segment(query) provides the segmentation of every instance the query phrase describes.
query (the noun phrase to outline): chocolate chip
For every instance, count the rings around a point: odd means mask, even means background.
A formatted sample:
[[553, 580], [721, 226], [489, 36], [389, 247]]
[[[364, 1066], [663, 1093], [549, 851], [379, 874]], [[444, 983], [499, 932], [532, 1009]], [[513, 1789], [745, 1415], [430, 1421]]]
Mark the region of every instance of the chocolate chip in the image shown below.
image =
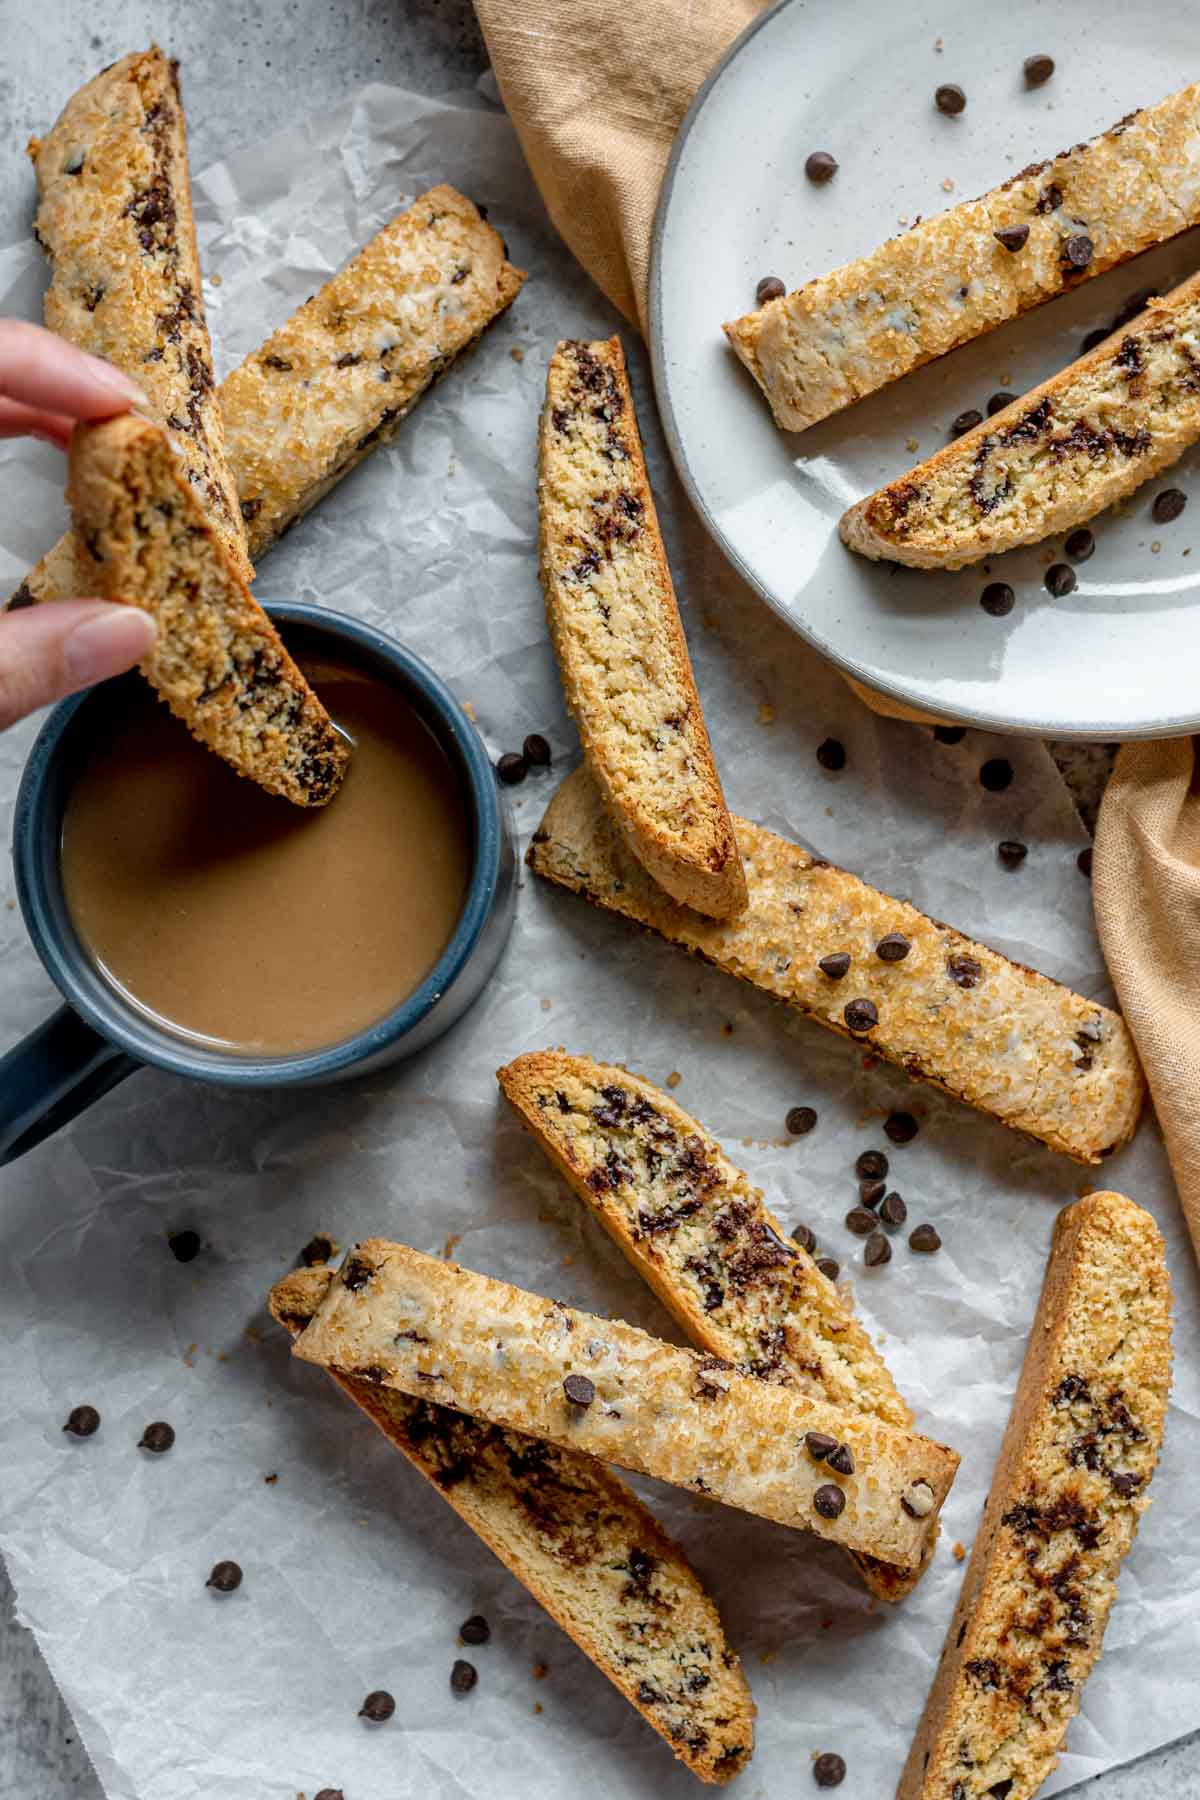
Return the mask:
[[93, 1435], [99, 1427], [101, 1421], [99, 1412], [94, 1406], [84, 1404], [72, 1409], [62, 1429], [74, 1437], [83, 1438]]
[[490, 1638], [490, 1627], [486, 1619], [480, 1615], [471, 1615], [460, 1627], [459, 1635], [462, 1641], [468, 1645], [477, 1646], [487, 1643]]
[[843, 1010], [844, 1021], [851, 1032], [858, 1034], [867, 1033], [878, 1024], [878, 1012], [873, 1002], [866, 998], [856, 998], [848, 1003]]
[[806, 1226], [802, 1224], [796, 1224], [791, 1228], [790, 1235], [793, 1241], [799, 1245], [811, 1255], [815, 1249], [816, 1245], [815, 1234]]
[[1028, 854], [1028, 846], [1017, 840], [1002, 840], [997, 846], [997, 856], [1002, 865], [1010, 870], [1014, 870], [1022, 866]]
[[847, 1214], [844, 1221], [847, 1228], [858, 1236], [866, 1236], [874, 1230], [877, 1222], [874, 1212], [864, 1206], [855, 1206]]
[[890, 1142], [898, 1146], [906, 1145], [914, 1139], [919, 1129], [918, 1123], [912, 1114], [906, 1111], [894, 1111], [885, 1121], [883, 1129]]
[[992, 1785], [987, 1791], [992, 1800], [1008, 1800], [1016, 1778], [1003, 1778]]
[[1115, 1492], [1123, 1498], [1130, 1498], [1141, 1485], [1141, 1479], [1133, 1473], [1120, 1473], [1111, 1476], [1111, 1484]]
[[859, 1154], [854, 1164], [855, 1174], [862, 1181], [875, 1181], [885, 1179], [889, 1170], [888, 1158], [882, 1151], [868, 1150]]
[[886, 1192], [886, 1183], [881, 1179], [862, 1181], [860, 1185], [860, 1202], [864, 1207], [875, 1208], [884, 1197]]
[[814, 1431], [810, 1431], [805, 1434], [804, 1442], [809, 1453], [815, 1460], [824, 1461], [838, 1448], [838, 1440], [830, 1434]]
[[1152, 507], [1152, 516], [1157, 523], [1170, 523], [1181, 515], [1187, 504], [1187, 495], [1178, 488], [1170, 488], [1160, 492], [1154, 499]]
[[875, 949], [876, 956], [885, 963], [893, 963], [905, 960], [911, 949], [911, 942], [900, 932], [889, 932], [877, 942]]
[[923, 1223], [915, 1228], [909, 1237], [909, 1245], [913, 1251], [921, 1253], [933, 1253], [940, 1249], [941, 1245], [940, 1235], [931, 1223]]
[[181, 1263], [191, 1262], [197, 1255], [201, 1247], [201, 1241], [197, 1233], [191, 1230], [184, 1230], [168, 1236], [168, 1245], [175, 1259]]
[[830, 1281], [836, 1281], [840, 1272], [840, 1264], [831, 1257], [825, 1256], [816, 1260], [815, 1265], [816, 1269]]
[[155, 1454], [164, 1454], [173, 1447], [175, 1440], [175, 1432], [172, 1426], [164, 1421], [156, 1421], [146, 1426], [137, 1446]]
[[820, 971], [830, 979], [835, 981], [843, 979], [848, 972], [851, 964], [851, 958], [848, 952], [836, 952], [821, 959], [818, 964]]
[[1068, 237], [1062, 247], [1061, 256], [1062, 262], [1071, 269], [1081, 270], [1087, 267], [1093, 259], [1094, 247], [1092, 239], [1085, 234], [1077, 233]]
[[901, 1497], [901, 1504], [904, 1511], [914, 1518], [925, 1518], [932, 1512], [934, 1503], [934, 1493], [932, 1488], [926, 1481], [916, 1481]]
[[805, 174], [810, 181], [819, 185], [827, 183], [836, 174], [839, 165], [831, 153], [824, 151], [815, 151], [808, 156], [805, 163]]
[[907, 1207], [901, 1195], [894, 1190], [886, 1195], [879, 1209], [879, 1218], [882, 1223], [893, 1228], [900, 1226], [907, 1220]]
[[1007, 226], [993, 232], [993, 236], [1009, 253], [1017, 253], [1024, 248], [1028, 240], [1030, 228], [1026, 222]]
[[1090, 529], [1082, 527], [1067, 535], [1064, 547], [1065, 553], [1073, 562], [1082, 562], [1090, 559], [1095, 549], [1095, 539]]
[[988, 417], [993, 417], [1016, 399], [1016, 395], [1010, 392], [1001, 390], [990, 396], [986, 404], [986, 412]]
[[1083, 875], [1090, 879], [1092, 875], [1094, 852], [1092, 846], [1088, 846], [1079, 852], [1076, 859], [1076, 866]]
[[864, 1263], [869, 1267], [880, 1267], [891, 1260], [891, 1245], [882, 1232], [876, 1231], [869, 1237], [864, 1250]]
[[452, 1667], [450, 1678], [450, 1689], [457, 1695], [466, 1695], [476, 1686], [478, 1678], [477, 1671], [473, 1664], [462, 1659], [456, 1659]]
[[524, 755], [512, 752], [502, 754], [496, 765], [496, 772], [499, 779], [504, 785], [515, 785], [524, 781], [528, 772], [528, 764]]
[[1077, 578], [1073, 569], [1066, 563], [1055, 563], [1047, 569], [1044, 579], [1044, 584], [1048, 592], [1055, 597], [1064, 597], [1074, 591], [1077, 585]]
[[784, 296], [786, 292], [785, 283], [779, 278], [775, 276], [764, 276], [757, 284], [755, 292], [756, 305], [761, 306], [768, 302]]
[[846, 1503], [845, 1496], [841, 1488], [834, 1484], [822, 1484], [816, 1491], [813, 1497], [814, 1510], [821, 1516], [828, 1519], [836, 1519], [843, 1511]]
[[947, 959], [947, 972], [954, 983], [962, 989], [969, 990], [977, 986], [983, 975], [982, 965], [973, 957], [963, 954], [954, 954]]
[[306, 1267], [322, 1266], [331, 1259], [335, 1251], [333, 1240], [326, 1234], [319, 1233], [314, 1235], [302, 1249], [299, 1258], [300, 1263]]
[[552, 758], [550, 745], [545, 737], [540, 734], [533, 733], [526, 736], [523, 745], [523, 754], [526, 761], [531, 767], [550, 767]]
[[967, 409], [958, 415], [953, 421], [950, 428], [951, 437], [957, 438], [981, 424], [983, 420], [983, 414], [977, 409]]
[[958, 84], [940, 84], [935, 92], [935, 105], [940, 112], [949, 116], [956, 116], [963, 112], [967, 103], [963, 89]]
[[341, 1278], [343, 1285], [352, 1292], [361, 1291], [372, 1279], [376, 1271], [370, 1263], [358, 1256], [352, 1256], [343, 1267]]
[[1026, 58], [1023, 65], [1024, 76], [1027, 84], [1033, 87], [1041, 86], [1051, 78], [1055, 69], [1055, 62], [1049, 55], [1042, 53], [1032, 55]]
[[983, 590], [980, 597], [980, 604], [984, 612], [994, 617], [1004, 617], [1012, 611], [1015, 604], [1015, 592], [1009, 584], [1002, 582], [995, 582], [987, 585]]
[[395, 1713], [395, 1699], [387, 1690], [375, 1690], [368, 1694], [359, 1709], [358, 1716], [374, 1723], [387, 1722]]
[[839, 1444], [827, 1455], [826, 1460], [829, 1467], [846, 1476], [852, 1476], [856, 1470], [853, 1455], [848, 1445]]
[[945, 745], [954, 745], [962, 741], [966, 734], [966, 728], [951, 726], [935, 726], [933, 733], [935, 741]]
[[812, 1766], [814, 1780], [819, 1787], [830, 1788], [840, 1785], [846, 1775], [846, 1765], [844, 1760], [838, 1753], [826, 1752], [817, 1757]]
[[339, 1789], [326, 1788], [319, 1791], [315, 1796], [315, 1800], [345, 1800], [344, 1791]]
[[785, 1121], [785, 1127], [789, 1134], [795, 1136], [806, 1135], [813, 1130], [818, 1120], [818, 1114], [811, 1106], [795, 1106], [788, 1111]]
[[830, 736], [822, 741], [816, 752], [816, 758], [820, 766], [831, 772], [841, 771], [846, 763], [846, 752], [843, 744]]
[[1005, 758], [990, 758], [982, 765], [979, 772], [979, 780], [986, 791], [995, 792], [1003, 791], [1011, 785], [1014, 773], [1011, 763]]
[[216, 1563], [212, 1569], [205, 1585], [218, 1593], [231, 1593], [241, 1586], [243, 1578], [243, 1570], [235, 1561], [224, 1560]]
[[1081, 344], [1081, 353], [1086, 355], [1103, 343], [1110, 334], [1109, 327], [1095, 328], [1085, 336]]
[[572, 1404], [584, 1408], [591, 1406], [595, 1400], [596, 1392], [594, 1382], [584, 1374], [571, 1373], [564, 1378], [563, 1388], [567, 1398]]

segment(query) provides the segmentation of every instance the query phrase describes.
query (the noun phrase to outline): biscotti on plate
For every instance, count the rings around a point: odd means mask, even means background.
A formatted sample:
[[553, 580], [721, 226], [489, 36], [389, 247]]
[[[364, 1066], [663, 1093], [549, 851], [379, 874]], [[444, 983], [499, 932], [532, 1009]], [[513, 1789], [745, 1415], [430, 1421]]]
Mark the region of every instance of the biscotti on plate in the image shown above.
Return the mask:
[[[636, 1495], [606, 1468], [589, 1457], [483, 1423], [445, 1407], [352, 1377], [334, 1375], [340, 1387], [510, 1570], [701, 1780], [723, 1783], [741, 1771], [752, 1753], [754, 1708], [739, 1659], [728, 1644], [715, 1607], [680, 1550]], [[327, 1267], [297, 1270], [274, 1286], [269, 1301], [273, 1315], [296, 1336], [309, 1324], [334, 1278]]]
[[545, 878], [653, 931], [981, 1110], [1081, 1162], [1095, 1163], [1130, 1138], [1137, 1124], [1145, 1086], [1131, 1037], [1120, 1016], [983, 946], [755, 824], [734, 818], [750, 891], [748, 905], [735, 921], [714, 924], [672, 904], [647, 877], [610, 823], [593, 781], [582, 767], [560, 784], [529, 847], [528, 866]]
[[1160, 1233], [1150, 1215], [1120, 1195], [1101, 1192], [1068, 1207], [1060, 1216], [1021, 1380], [973, 1552], [933, 1686], [900, 1783], [897, 1800], [1029, 1800], [1054, 1767], [1085, 1682], [1099, 1655], [1122, 1559], [1132, 1544], [1162, 1441], [1170, 1379], [1170, 1288]]
[[[658, 1088], [623, 1069], [556, 1050], [523, 1055], [497, 1072], [501, 1090], [548, 1157], [682, 1326], [697, 1347], [763, 1378], [908, 1429], [914, 1419], [878, 1352], [838, 1287], [820, 1271], [810, 1253], [786, 1234], [744, 1172], [734, 1166], [703, 1127]], [[919, 1573], [856, 1557], [869, 1588], [891, 1601], [909, 1591]]]
[[[153, 417], [174, 432], [183, 469], [233, 566], [244, 581], [252, 577], [236, 490], [226, 459], [224, 426], [215, 391], [192, 211], [185, 128], [175, 65], [157, 47], [119, 60], [76, 93], [46, 136], [29, 144], [40, 195], [35, 231], [51, 260], [52, 274], [44, 305], [45, 325], [87, 351], [106, 358], [142, 386]], [[80, 578], [67, 591], [87, 592], [80, 562]]]
[[1083, 523], [1179, 458], [1200, 435], [1200, 276], [1193, 276], [1078, 361], [845, 513], [839, 527], [843, 542], [861, 554], [923, 568], [956, 568], [1019, 545], [1033, 543]]
[[539, 520], [540, 568], [549, 625], [567, 700], [596, 780], [631, 849], [661, 887], [680, 903], [712, 916], [728, 916], [745, 903], [745, 882], [693, 675], [650, 486], [621, 344], [616, 336], [606, 342], [561, 341], [551, 357], [539, 441]]
[[[959, 1462], [953, 1450], [881, 1421], [742, 1374], [723, 1360], [670, 1346], [623, 1322], [595, 1317], [385, 1240], [371, 1239], [351, 1250], [311, 1324], [295, 1342], [295, 1354], [345, 1374], [414, 1395], [599, 1458], [905, 1566], [919, 1562]], [[805, 1442], [812, 1432], [833, 1437], [843, 1453], [836, 1471]]]
[[140, 666], [154, 689], [195, 736], [243, 775], [300, 806], [322, 806], [335, 794], [348, 765], [349, 747], [286, 650], [272, 622], [252, 596], [200, 502], [165, 431], [145, 419], [130, 415], [76, 429], [70, 449], [68, 495], [77, 535], [91, 566], [87, 589], [146, 610], [157, 621], [158, 640]]
[[929, 361], [1200, 222], [1200, 85], [1193, 85], [1146, 109], [1132, 113], [1097, 138], [1023, 170], [980, 199], [965, 202], [919, 224], [870, 253], [725, 326], [727, 338], [769, 401], [776, 424], [789, 431], [803, 429]]

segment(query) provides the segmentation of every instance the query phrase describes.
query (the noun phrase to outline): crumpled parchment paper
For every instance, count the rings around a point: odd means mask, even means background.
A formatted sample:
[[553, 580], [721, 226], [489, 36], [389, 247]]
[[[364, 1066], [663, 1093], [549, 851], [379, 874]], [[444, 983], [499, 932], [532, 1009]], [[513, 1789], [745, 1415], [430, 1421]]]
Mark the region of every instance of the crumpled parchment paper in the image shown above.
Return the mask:
[[[921, 1425], [963, 1453], [934, 1569], [900, 1610], [873, 1603], [832, 1546], [646, 1483], [644, 1490], [711, 1586], [759, 1701], [758, 1752], [737, 1790], [747, 1800], [804, 1790], [812, 1753], [837, 1748], [848, 1760], [847, 1796], [889, 1795], [928, 1686], [961, 1572], [951, 1546], [971, 1542], [1024, 1350], [1056, 1209], [1086, 1187], [1088, 1175], [677, 953], [526, 877], [510, 949], [488, 993], [453, 1034], [419, 1059], [359, 1084], [250, 1097], [143, 1072], [0, 1178], [0, 1541], [20, 1599], [112, 1800], [292, 1800], [332, 1785], [354, 1800], [664, 1799], [693, 1792], [693, 1778], [318, 1369], [292, 1363], [263, 1297], [312, 1233], [389, 1235], [675, 1338], [673, 1324], [498, 1104], [493, 1070], [521, 1050], [556, 1043], [679, 1081], [676, 1093], [758, 1178], [785, 1222], [807, 1221], [836, 1256]], [[531, 279], [512, 312], [418, 409], [395, 443], [352, 476], [262, 564], [258, 591], [348, 609], [397, 634], [470, 701], [494, 754], [542, 730], [556, 762], [513, 794], [523, 840], [576, 749], [547, 640], [535, 571], [535, 428], [548, 354], [557, 336], [609, 334], [619, 323], [551, 232], [504, 116], [475, 94], [439, 104], [373, 85], [322, 117], [241, 151], [197, 180], [202, 258], [221, 374], [425, 185], [448, 179], [485, 203]], [[1097, 998], [1109, 998], [1076, 855], [1085, 837], [1041, 747], [970, 734], [956, 746], [874, 716], [732, 576], [683, 505], [656, 431], [643, 354], [624, 332], [701, 691], [732, 805]], [[1165, 1460], [1068, 1753], [1048, 1793], [1195, 1726], [1200, 1544], [1192, 1522], [1200, 1448], [1196, 1281], [1155, 1125], [1148, 1117], [1135, 1145], [1101, 1172], [1161, 1218], [1178, 1291], [1178, 1365]], [[922, 1259], [898, 1236], [890, 1266], [869, 1272], [841, 1221], [854, 1196], [852, 1164], [896, 1105], [920, 1118], [916, 1142], [889, 1155], [911, 1224], [935, 1220], [945, 1249]], [[14, 582], [62, 525], [61, 460], [29, 444], [0, 445], [0, 578]], [[0, 918], [0, 1001], [10, 1042], [57, 1001], [25, 938], [5, 870]], [[36, 318], [44, 274], [32, 245], [0, 252], [0, 309]], [[455, 1699], [447, 1683], [460, 1621], [479, 1610], [493, 1625], [474, 1694]], [[0, 739], [0, 792], [10, 808], [32, 725]], [[60, 1430], [70, 1406], [87, 1401], [104, 1415], [98, 1436], [77, 1444]], [[240, 1591], [218, 1599], [203, 1586], [213, 1561], [229, 1556], [246, 1570]], [[376, 1728], [355, 1717], [364, 1694], [380, 1686], [396, 1694], [396, 1718]], [[976, 770], [1002, 748], [1017, 772], [1007, 793], [985, 794]], [[179, 1434], [168, 1456], [137, 1451], [142, 1427], [161, 1417]], [[812, 1135], [784, 1142], [784, 1113], [799, 1102], [820, 1112]], [[831, 733], [847, 745], [845, 772], [827, 775], [813, 751]], [[195, 1262], [175, 1262], [166, 1235], [188, 1227], [205, 1240]], [[994, 845], [1015, 836], [1032, 846], [1020, 872], [1000, 867]]]

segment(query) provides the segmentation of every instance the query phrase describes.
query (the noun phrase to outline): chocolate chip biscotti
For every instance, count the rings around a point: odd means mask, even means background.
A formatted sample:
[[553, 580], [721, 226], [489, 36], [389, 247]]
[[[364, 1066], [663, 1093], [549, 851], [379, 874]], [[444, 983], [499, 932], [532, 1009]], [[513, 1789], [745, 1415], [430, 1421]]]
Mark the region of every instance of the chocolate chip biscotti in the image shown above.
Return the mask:
[[1132, 113], [1095, 139], [1021, 171], [981, 199], [965, 202], [919, 224], [870, 253], [723, 327], [730, 343], [763, 391], [780, 428], [803, 429], [931, 360], [1200, 222], [1200, 189], [1195, 172], [1200, 156], [1200, 85], [1193, 85], [1146, 109]]
[[[598, 1318], [379, 1238], [351, 1250], [312, 1322], [294, 1343], [295, 1354], [346, 1375], [413, 1395], [686, 1488], [745, 1510], [907, 1566], [919, 1562], [957, 1468], [958, 1455], [940, 1444], [860, 1414], [742, 1374], [726, 1361], [666, 1344], [623, 1322]], [[842, 1452], [835, 1466], [827, 1462], [824, 1444], [832, 1436]]]
[[745, 880], [701, 708], [650, 488], [620, 339], [603, 342], [562, 341], [551, 356], [539, 440], [540, 569], [549, 625], [569, 705], [596, 781], [633, 851], [661, 887], [681, 903], [713, 916], [728, 916], [745, 904]]
[[1053, 1248], [1007, 1433], [937, 1674], [900, 1783], [897, 1800], [1029, 1800], [1056, 1765], [1070, 1721], [1079, 1708], [1084, 1684], [1099, 1655], [1121, 1561], [1132, 1545], [1162, 1441], [1170, 1378], [1170, 1289], [1160, 1234], [1151, 1216], [1117, 1193], [1099, 1193], [1067, 1207], [1056, 1223]]
[[[558, 1050], [525, 1054], [497, 1072], [501, 1090], [547, 1156], [698, 1346], [749, 1373], [908, 1429], [914, 1419], [878, 1352], [836, 1284], [820, 1272], [810, 1252], [784, 1232], [745, 1173], [733, 1165], [701, 1125], [661, 1091], [625, 1070]], [[856, 1559], [871, 1590], [892, 1601], [909, 1591], [922, 1570], [900, 1570], [864, 1557]]]
[[257, 784], [302, 806], [322, 806], [335, 794], [348, 765], [349, 747], [286, 650], [272, 622], [253, 597], [199, 501], [167, 433], [144, 419], [128, 415], [98, 424], [77, 427], [70, 448], [68, 494], [76, 531], [90, 566], [86, 590], [140, 607], [156, 619], [159, 639], [140, 667], [152, 686], [197, 739]]
[[1200, 436], [1200, 276], [1193, 276], [1081, 359], [845, 513], [839, 527], [844, 543], [865, 555], [923, 568], [956, 568], [1021, 544], [1031, 544], [1083, 523], [1178, 459]]
[[1137, 1126], [1145, 1086], [1131, 1037], [1120, 1016], [983, 946], [749, 821], [734, 818], [750, 891], [747, 909], [733, 922], [711, 923], [671, 903], [646, 876], [609, 822], [594, 783], [583, 767], [562, 782], [529, 846], [528, 866], [548, 879], [651, 930], [1007, 1124], [1082, 1162], [1093, 1164], [1128, 1140]]
[[[74, 95], [47, 136], [29, 143], [40, 195], [35, 230], [53, 265], [44, 305], [45, 325], [85, 350], [108, 359], [142, 386], [152, 416], [175, 433], [182, 467], [232, 564], [245, 581], [252, 577], [236, 489], [227, 464], [224, 425], [215, 393], [192, 211], [185, 128], [176, 66], [157, 47], [119, 60]], [[67, 592], [87, 592], [80, 581], [71, 581]]]
[[[441, 1405], [337, 1373], [333, 1379], [530, 1592], [701, 1781], [726, 1783], [744, 1767], [752, 1754], [754, 1707], [738, 1657], [728, 1644], [715, 1607], [680, 1550], [632, 1490], [594, 1459], [478, 1421]], [[331, 1269], [297, 1269], [274, 1286], [269, 1302], [272, 1313], [295, 1336], [305, 1329], [330, 1288]]]

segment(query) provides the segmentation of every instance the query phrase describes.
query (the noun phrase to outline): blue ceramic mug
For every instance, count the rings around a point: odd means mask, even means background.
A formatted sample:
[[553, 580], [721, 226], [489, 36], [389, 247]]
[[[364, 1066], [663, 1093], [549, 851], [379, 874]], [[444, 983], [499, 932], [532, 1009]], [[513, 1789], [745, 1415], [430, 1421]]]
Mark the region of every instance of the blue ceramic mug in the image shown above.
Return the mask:
[[356, 620], [311, 605], [268, 606], [292, 653], [302, 659], [325, 656], [352, 662], [394, 688], [434, 733], [459, 778], [473, 832], [472, 875], [456, 931], [430, 975], [402, 1003], [367, 1029], [315, 1052], [276, 1056], [241, 1055], [200, 1045], [145, 1016], [104, 978], [78, 937], [65, 901], [60, 856], [64, 808], [74, 777], [102, 732], [104, 716], [120, 699], [121, 684], [142, 679], [135, 673], [72, 698], [52, 712], [34, 745], [17, 794], [13, 850], [19, 901], [34, 947], [67, 1003], [0, 1060], [0, 1164], [11, 1162], [146, 1063], [202, 1081], [254, 1089], [328, 1082], [369, 1072], [427, 1046], [469, 1008], [494, 970], [511, 928], [517, 891], [513, 837], [488, 755], [464, 709], [430, 668], [392, 639]]

